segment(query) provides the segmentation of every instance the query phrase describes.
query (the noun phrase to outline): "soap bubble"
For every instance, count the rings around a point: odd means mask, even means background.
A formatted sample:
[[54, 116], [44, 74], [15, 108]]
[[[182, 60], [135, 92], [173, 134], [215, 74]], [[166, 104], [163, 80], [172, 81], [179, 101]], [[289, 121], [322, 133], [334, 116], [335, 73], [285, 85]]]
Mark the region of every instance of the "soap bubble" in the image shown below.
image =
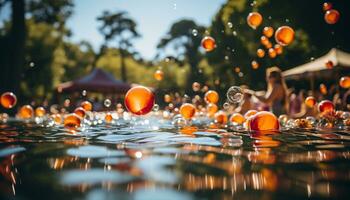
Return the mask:
[[105, 99], [104, 102], [104, 106], [107, 107], [107, 108], [111, 106], [111, 100], [109, 99]]
[[228, 103], [235, 104], [240, 102], [243, 101], [244, 96], [242, 91], [240, 87], [237, 86], [233, 86], [229, 88], [226, 95], [227, 95], [227, 97]]

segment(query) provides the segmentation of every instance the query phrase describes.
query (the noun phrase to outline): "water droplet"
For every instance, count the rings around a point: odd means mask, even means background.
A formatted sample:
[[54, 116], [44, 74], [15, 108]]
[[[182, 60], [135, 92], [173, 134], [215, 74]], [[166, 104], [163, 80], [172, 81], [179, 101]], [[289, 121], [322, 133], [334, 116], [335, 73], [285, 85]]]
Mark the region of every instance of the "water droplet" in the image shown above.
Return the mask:
[[243, 72], [239, 72], [238, 75], [239, 77], [243, 77], [244, 76]]
[[159, 105], [158, 104], [154, 104], [153, 109], [154, 112], [157, 112], [159, 109]]
[[34, 62], [30, 62], [29, 65], [29, 67], [33, 68], [35, 65], [35, 63]]
[[187, 120], [182, 117], [181, 114], [177, 114], [179, 115], [175, 115], [173, 118], [172, 123], [176, 128], [180, 128], [184, 127], [188, 125]]
[[87, 91], [85, 90], [82, 91], [82, 96], [86, 96], [87, 95]]
[[227, 110], [230, 108], [230, 104], [227, 102], [226, 101], [223, 105], [223, 107], [226, 111]]
[[192, 35], [195, 36], [199, 35], [198, 34], [198, 31], [195, 29], [192, 30]]
[[236, 36], [237, 36], [237, 32], [235, 31], [233, 31], [233, 35]]
[[111, 100], [109, 99], [105, 99], [104, 102], [104, 106], [108, 108], [111, 106]]
[[232, 22], [228, 22], [227, 24], [229, 28], [232, 28], [233, 26]]

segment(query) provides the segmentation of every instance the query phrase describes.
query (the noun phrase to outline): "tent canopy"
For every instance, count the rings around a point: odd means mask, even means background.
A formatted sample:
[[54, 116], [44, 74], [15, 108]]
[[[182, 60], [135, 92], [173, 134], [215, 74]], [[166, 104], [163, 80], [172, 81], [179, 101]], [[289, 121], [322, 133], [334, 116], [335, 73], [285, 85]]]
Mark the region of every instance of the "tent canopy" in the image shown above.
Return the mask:
[[327, 72], [326, 74], [330, 75], [333, 73], [329, 73], [326, 66], [326, 62], [331, 61], [335, 67], [339, 68], [342, 67], [350, 69], [350, 54], [337, 49], [333, 48], [325, 55], [321, 57], [316, 59], [313, 61], [296, 67], [285, 71], [283, 72], [283, 76], [287, 79], [291, 79], [295, 78], [306, 77], [313, 75], [315, 73], [325, 71], [323, 72]]
[[81, 78], [76, 80], [63, 83], [60, 84], [57, 88], [58, 93], [65, 92], [70, 92], [86, 90], [88, 91], [106, 93], [124, 93], [128, 91], [131, 87], [130, 85], [114, 78], [113, 75], [110, 74], [98, 68], [95, 68], [91, 73]]

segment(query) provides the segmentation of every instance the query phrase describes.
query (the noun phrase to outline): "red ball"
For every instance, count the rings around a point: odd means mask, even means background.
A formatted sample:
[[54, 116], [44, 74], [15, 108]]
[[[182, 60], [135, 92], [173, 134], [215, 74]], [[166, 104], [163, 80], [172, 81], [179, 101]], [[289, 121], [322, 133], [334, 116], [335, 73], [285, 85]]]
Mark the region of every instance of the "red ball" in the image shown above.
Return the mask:
[[320, 113], [324, 113], [333, 112], [334, 110], [334, 106], [332, 102], [328, 100], [325, 100], [321, 101], [318, 105], [318, 109]]
[[265, 111], [260, 111], [251, 117], [249, 121], [249, 130], [252, 131], [278, 131], [279, 129], [279, 122], [277, 118], [273, 113]]

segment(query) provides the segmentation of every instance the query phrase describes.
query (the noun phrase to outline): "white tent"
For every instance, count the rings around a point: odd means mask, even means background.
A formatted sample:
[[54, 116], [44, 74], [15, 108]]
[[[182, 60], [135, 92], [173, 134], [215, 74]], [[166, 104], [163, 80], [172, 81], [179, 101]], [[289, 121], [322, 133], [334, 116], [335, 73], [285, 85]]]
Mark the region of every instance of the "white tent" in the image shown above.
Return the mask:
[[285, 71], [284, 70], [283, 74], [286, 79], [291, 79], [303, 77], [309, 77], [314, 76], [316, 72], [317, 73], [326, 72], [325, 74], [331, 76], [332, 73], [329, 73], [329, 71], [326, 66], [326, 62], [331, 61], [333, 64], [335, 69], [338, 68], [349, 68], [350, 70], [350, 54], [337, 49], [333, 48], [325, 55], [310, 62], [296, 67]]

